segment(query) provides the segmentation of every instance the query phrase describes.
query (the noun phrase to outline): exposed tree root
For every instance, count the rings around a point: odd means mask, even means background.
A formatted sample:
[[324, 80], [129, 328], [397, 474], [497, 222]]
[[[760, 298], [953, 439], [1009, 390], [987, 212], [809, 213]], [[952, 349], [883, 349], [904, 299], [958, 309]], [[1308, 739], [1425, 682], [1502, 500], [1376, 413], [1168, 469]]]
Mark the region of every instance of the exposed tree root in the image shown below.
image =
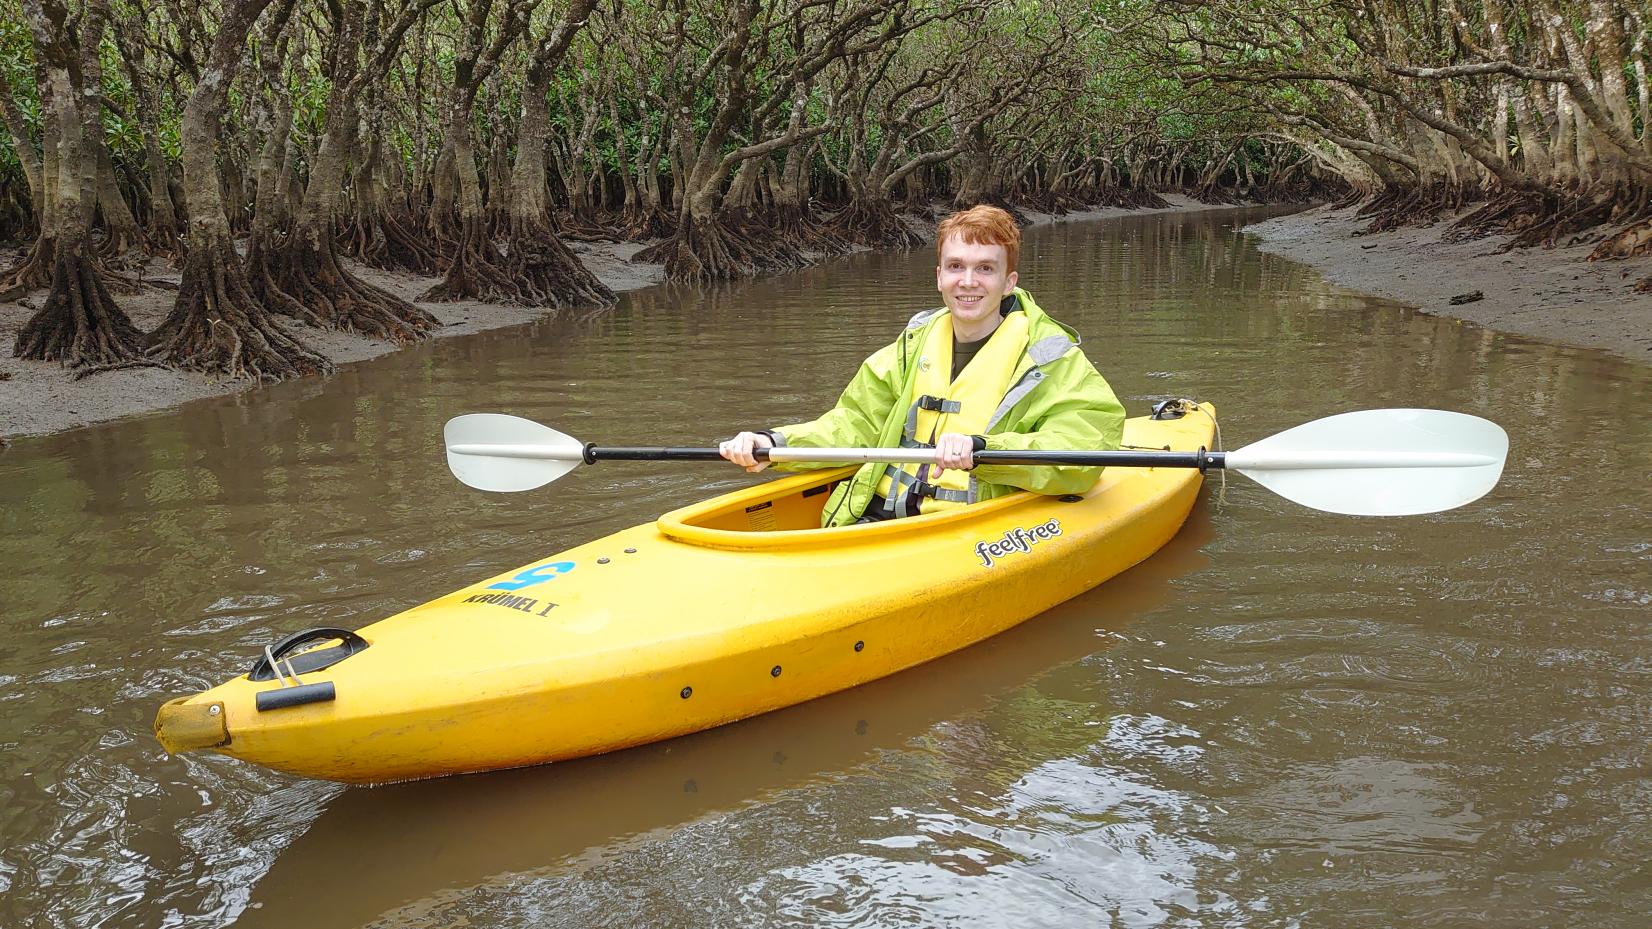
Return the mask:
[[19, 262], [0, 274], [0, 293], [21, 295], [51, 285], [54, 270], [55, 238], [42, 236], [37, 238], [27, 253]]
[[1376, 233], [1407, 226], [1428, 225], [1482, 197], [1481, 191], [1469, 186], [1438, 183], [1422, 186], [1386, 190], [1366, 203], [1356, 215], [1371, 220], [1367, 227], [1355, 235]]
[[667, 238], [675, 234], [677, 222], [674, 215], [666, 211], [639, 207], [622, 213], [616, 227], [622, 241], [661, 238]]
[[43, 306], [19, 332], [14, 345], [14, 355], [19, 358], [59, 362], [74, 369], [113, 364], [138, 358], [144, 343], [143, 335], [113, 300], [92, 259], [77, 249], [57, 248], [50, 291]]
[[1447, 231], [1443, 239], [1449, 242], [1465, 241], [1502, 233], [1517, 233], [1533, 225], [1539, 217], [1552, 211], [1558, 198], [1533, 191], [1507, 191], [1489, 199], [1479, 207], [1461, 217]]
[[788, 243], [775, 241], [759, 244], [741, 230], [720, 219], [709, 222], [696, 222], [686, 216], [675, 235], [636, 254], [632, 260], [639, 263], [663, 263], [668, 279], [683, 283], [699, 284], [750, 277], [763, 271], [793, 268], [808, 264], [796, 248]]
[[1358, 189], [1350, 187], [1346, 193], [1331, 202], [1330, 208], [1334, 210], [1341, 210], [1355, 205], [1365, 199], [1368, 194]]
[[612, 304], [614, 293], [590, 272], [548, 227], [533, 232], [525, 228], [509, 235], [502, 250], [488, 230], [488, 223], [480, 219], [468, 220], [461, 242], [442, 280], [421, 295], [420, 300], [439, 302], [470, 299], [533, 306], [584, 306]]
[[1187, 193], [1190, 197], [1204, 204], [1219, 205], [1235, 205], [1247, 202], [1247, 198], [1233, 188], [1220, 185], [1213, 179], [1196, 187]]
[[129, 227], [106, 229], [97, 238], [95, 256], [107, 266], [123, 268], [132, 264], [146, 259], [151, 252], [149, 242], [141, 229], [134, 225]]
[[[1150, 189], [1094, 184], [1088, 184], [1082, 187], [1059, 191], [1028, 191], [1017, 197], [1016, 206], [1058, 216], [1074, 212], [1111, 207], [1131, 210], [1142, 209], [1166, 209], [1173, 205], [1158, 193]], [[1205, 202], [1242, 203], [1249, 200], [1229, 192], [1212, 189]], [[1022, 223], [1027, 220], [1018, 212], [1013, 212]]]
[[1114, 186], [1101, 189], [1086, 199], [1092, 207], [1114, 207], [1132, 209], [1167, 209], [1173, 205], [1156, 192], [1148, 189], [1136, 188], [1126, 188]]
[[1608, 221], [1616, 209], [1615, 198], [1580, 195], [1564, 195], [1549, 191], [1514, 191], [1493, 198], [1484, 205], [1459, 219], [1447, 233], [1446, 241], [1461, 241], [1492, 235], [1510, 235], [1509, 239], [1500, 247], [1500, 251], [1537, 246], [1553, 247], [1564, 237], [1576, 235]]
[[627, 234], [626, 230], [616, 225], [607, 224], [594, 217], [582, 214], [565, 213], [554, 218], [554, 225], [557, 235], [563, 238], [578, 241], [594, 242], [601, 241], [623, 241]]
[[153, 214], [144, 230], [147, 253], [151, 256], [181, 262], [185, 247], [176, 224], [168, 224], [164, 218]]
[[0, 243], [15, 243], [20, 244], [38, 236], [39, 227], [27, 190], [21, 185], [10, 185], [6, 190], [0, 190]]
[[426, 275], [443, 273], [450, 260], [451, 242], [445, 243], [419, 229], [417, 223], [407, 222], [393, 210], [382, 210], [363, 215], [353, 215], [342, 223], [337, 238], [338, 244], [343, 253], [370, 267], [386, 270], [404, 270]]
[[1357, 202], [1364, 195], [1339, 178], [1329, 182], [1322, 178], [1311, 176], [1300, 176], [1286, 181], [1267, 181], [1248, 192], [1248, 197], [1253, 201], [1265, 203], [1308, 203], [1329, 201], [1351, 205]]
[[[1641, 256], [1652, 253], [1652, 218], [1648, 218], [1649, 205], [1645, 191], [1636, 190], [1615, 199], [1620, 203], [1636, 204], [1632, 212], [1624, 210], [1627, 215], [1618, 215], [1611, 217], [1613, 222], [1627, 222], [1626, 226], [1599, 242], [1588, 257], [1588, 261], [1621, 259]], [[1638, 293], [1652, 293], [1652, 274], [1636, 282], [1634, 291]]]
[[874, 248], [915, 248], [925, 244], [925, 238], [910, 227], [896, 211], [893, 204], [886, 200], [855, 200], [828, 221], [826, 227], [830, 233], [848, 243]]
[[152, 337], [153, 343], [147, 354], [150, 360], [181, 368], [234, 379], [247, 378], [264, 382], [334, 370], [331, 361], [302, 343], [277, 322], [254, 293], [240, 259], [227, 236], [216, 241], [192, 242], [184, 261], [183, 278], [174, 308]]
[[[135, 284], [140, 288], [164, 290], [176, 292], [180, 289], [179, 283], [164, 279], [150, 279], [145, 277], [146, 267], [140, 264], [136, 273]], [[181, 269], [182, 265], [181, 259], [177, 265]]]
[[769, 224], [777, 237], [789, 242], [799, 249], [825, 256], [842, 254], [852, 249], [852, 243], [837, 234], [828, 221], [822, 221], [813, 213], [801, 207], [790, 206], [776, 208]]
[[83, 368], [75, 372], [72, 379], [78, 381], [99, 374], [111, 371], [135, 368], [166, 368], [170, 366], [162, 362], [145, 359], [137, 359]]
[[337, 329], [406, 344], [426, 337], [441, 324], [434, 316], [410, 302], [361, 280], [342, 267], [327, 237], [305, 235], [301, 231], [278, 244], [254, 242], [248, 253], [248, 268], [253, 293], [272, 310], [322, 328]]
[[105, 284], [112, 292], [130, 295], [140, 293], [150, 286], [162, 286], [148, 283], [142, 278], [145, 261], [142, 257], [130, 254], [114, 260], [92, 259]]
[[1601, 241], [1592, 251], [1588, 257], [1589, 261], [1619, 259], [1639, 256], [1652, 252], [1652, 220], [1643, 220], [1634, 223]]
[[1024, 208], [1052, 215], [1064, 215], [1073, 209], [1073, 199], [1063, 193], [1047, 190], [1034, 190], [1022, 188], [1017, 191], [1015, 198], [1018, 204]]

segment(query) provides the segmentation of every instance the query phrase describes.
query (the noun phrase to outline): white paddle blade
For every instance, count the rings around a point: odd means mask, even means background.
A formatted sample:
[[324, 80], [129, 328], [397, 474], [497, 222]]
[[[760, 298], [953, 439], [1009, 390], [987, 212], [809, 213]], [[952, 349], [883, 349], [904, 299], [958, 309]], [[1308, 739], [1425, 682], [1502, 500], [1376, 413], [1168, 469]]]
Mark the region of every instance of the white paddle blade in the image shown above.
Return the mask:
[[450, 470], [461, 482], [478, 489], [497, 492], [513, 492], [533, 489], [560, 478], [583, 462], [585, 445], [572, 437], [530, 420], [506, 414], [477, 413], [458, 416], [448, 421], [444, 429], [444, 438]]
[[1422, 409], [1383, 409], [1340, 414], [1303, 424], [1227, 454], [1225, 467], [1246, 475], [1279, 495], [1313, 508], [1338, 514], [1387, 516], [1432, 513], [1459, 507], [1484, 495], [1498, 482], [1507, 453], [1508, 439], [1504, 430], [1490, 421], [1462, 413]]

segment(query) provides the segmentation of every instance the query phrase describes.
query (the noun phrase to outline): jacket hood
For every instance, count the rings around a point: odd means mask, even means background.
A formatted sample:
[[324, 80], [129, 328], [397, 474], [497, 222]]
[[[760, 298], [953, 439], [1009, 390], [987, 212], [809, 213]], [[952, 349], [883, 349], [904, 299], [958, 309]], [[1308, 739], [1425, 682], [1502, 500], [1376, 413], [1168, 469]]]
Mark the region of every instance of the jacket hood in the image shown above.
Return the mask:
[[1049, 316], [1036, 302], [1030, 293], [1018, 286], [1013, 292], [1023, 311], [1027, 313], [1029, 318], [1029, 343], [1033, 344], [1051, 336], [1064, 335], [1073, 346], [1081, 345], [1081, 338], [1077, 332], [1065, 324]]

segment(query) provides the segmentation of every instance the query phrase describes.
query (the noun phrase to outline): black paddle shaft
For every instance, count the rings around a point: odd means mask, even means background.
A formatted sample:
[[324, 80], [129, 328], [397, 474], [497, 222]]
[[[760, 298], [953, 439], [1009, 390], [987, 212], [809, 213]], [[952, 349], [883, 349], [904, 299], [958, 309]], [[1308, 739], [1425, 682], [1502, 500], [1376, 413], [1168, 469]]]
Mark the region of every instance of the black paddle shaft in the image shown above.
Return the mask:
[[[1208, 452], [1202, 448], [1195, 452], [1131, 450], [1101, 451], [1008, 450], [1002, 451], [983, 450], [973, 453], [976, 465], [1060, 466], [1065, 465], [1101, 467], [1108, 466], [1143, 467], [1196, 468], [1202, 471], [1225, 468], [1225, 452]], [[584, 452], [584, 461], [590, 465], [600, 461], [707, 461], [722, 460], [716, 448], [644, 447], [599, 447], [587, 443]], [[756, 448], [753, 456], [766, 461], [768, 449]]]

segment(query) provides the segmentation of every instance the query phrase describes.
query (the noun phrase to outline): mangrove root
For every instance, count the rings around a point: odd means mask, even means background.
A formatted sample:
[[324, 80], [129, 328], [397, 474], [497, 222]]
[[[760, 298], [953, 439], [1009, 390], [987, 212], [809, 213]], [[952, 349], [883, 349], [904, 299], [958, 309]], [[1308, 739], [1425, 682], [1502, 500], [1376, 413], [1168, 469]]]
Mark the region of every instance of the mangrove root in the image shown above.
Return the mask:
[[760, 272], [805, 266], [807, 262], [793, 245], [772, 239], [761, 244], [733, 226], [719, 219], [697, 222], [686, 217], [674, 236], [637, 253], [632, 260], [639, 263], [663, 263], [668, 279], [681, 283], [700, 284], [750, 277]]
[[925, 244], [925, 238], [910, 227], [896, 211], [892, 203], [885, 201], [855, 200], [829, 220], [826, 227], [832, 234], [845, 242], [872, 248], [915, 248]]
[[1588, 257], [1588, 261], [1629, 258], [1646, 254], [1652, 251], [1652, 220], [1635, 223], [1603, 240], [1593, 249]]
[[272, 310], [322, 328], [352, 332], [403, 344], [428, 337], [441, 324], [434, 316], [410, 302], [356, 277], [343, 267], [327, 238], [297, 233], [277, 245], [255, 240], [248, 252], [248, 268], [253, 292]]
[[79, 249], [57, 248], [49, 293], [41, 309], [33, 315], [16, 337], [13, 354], [18, 358], [59, 362], [74, 369], [113, 364], [138, 358], [144, 343], [143, 335], [113, 300], [92, 259]]
[[1608, 220], [1614, 209], [1612, 198], [1598, 198], [1582, 196], [1564, 196], [1551, 191], [1515, 191], [1493, 198], [1455, 222], [1446, 234], [1446, 241], [1459, 241], [1491, 235], [1509, 235], [1509, 239], [1500, 246], [1499, 251], [1538, 246], [1553, 247], [1564, 237], [1581, 233]]
[[666, 238], [674, 235], [677, 225], [675, 216], [667, 211], [642, 207], [636, 207], [621, 214], [615, 228], [622, 241]]
[[1369, 201], [1357, 212], [1356, 217], [1370, 219], [1368, 226], [1355, 235], [1373, 234], [1403, 227], [1428, 225], [1478, 199], [1481, 195], [1479, 189], [1464, 185], [1437, 183], [1421, 186], [1386, 190]]
[[135, 368], [165, 368], [169, 366], [162, 362], [145, 359], [136, 359], [79, 369], [74, 374], [72, 379], [76, 381], [82, 380], [95, 375], [111, 371]]
[[626, 231], [616, 224], [607, 224], [592, 216], [581, 214], [566, 213], [558, 217], [555, 224], [559, 235], [563, 238], [577, 241], [594, 242], [623, 241], [626, 236]]
[[267, 382], [334, 370], [330, 360], [306, 346], [279, 324], [254, 293], [246, 272], [228, 237], [192, 243], [184, 259], [183, 278], [174, 308], [154, 334], [148, 359], [183, 369], [234, 379], [244, 378]]
[[[0, 293], [20, 295], [51, 285], [54, 270], [55, 238], [41, 235], [35, 241], [29, 252], [10, 268], [0, 274]], [[3, 299], [15, 299], [17, 296], [7, 296]]]
[[533, 233], [523, 230], [509, 235], [502, 249], [488, 233], [486, 221], [469, 220], [460, 246], [441, 281], [422, 294], [420, 300], [439, 302], [471, 299], [531, 306], [575, 306], [606, 305], [614, 302], [614, 293], [591, 273], [548, 227]]
[[406, 222], [392, 210], [379, 210], [352, 217], [345, 221], [336, 238], [343, 253], [368, 266], [382, 270], [402, 270], [428, 275], [444, 273], [450, 259], [441, 241], [420, 231], [415, 223]]

